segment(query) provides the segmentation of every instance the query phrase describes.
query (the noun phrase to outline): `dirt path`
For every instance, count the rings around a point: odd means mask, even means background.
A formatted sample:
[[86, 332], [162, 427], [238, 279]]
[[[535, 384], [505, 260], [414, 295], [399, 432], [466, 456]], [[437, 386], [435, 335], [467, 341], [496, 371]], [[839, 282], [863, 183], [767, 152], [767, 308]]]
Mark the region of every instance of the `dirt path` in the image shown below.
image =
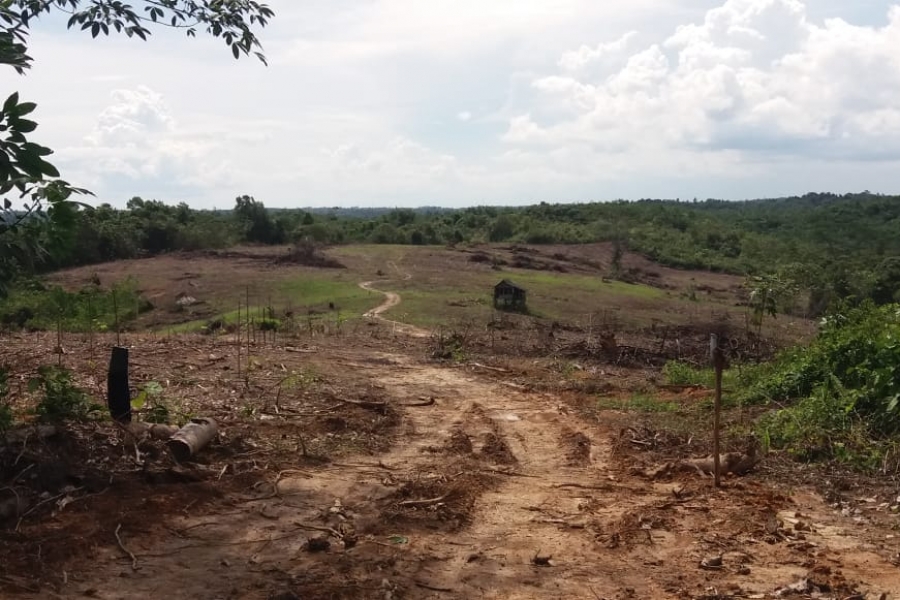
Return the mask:
[[[245, 496], [226, 498], [215, 512], [194, 516], [189, 505], [160, 531], [159, 524], [147, 523], [145, 535], [133, 531], [121, 544], [136, 556], [134, 566], [121, 547], [107, 546], [85, 571], [67, 574], [61, 596], [111, 599], [155, 597], [253, 599], [330, 598], [541, 599], [550, 598], [771, 598], [781, 588], [804, 581], [830, 586], [841, 599], [851, 587], [873, 595], [900, 591], [900, 578], [882, 546], [869, 542], [854, 519], [843, 517], [817, 497], [802, 491], [788, 497], [753, 479], [729, 481], [722, 491], [696, 475], [673, 481], [653, 481], [628, 472], [615, 459], [612, 430], [602, 423], [586, 423], [571, 414], [551, 395], [531, 393], [464, 367], [442, 367], [400, 354], [347, 350], [331, 357], [341, 368], [365, 378], [403, 412], [398, 439], [386, 453], [282, 472], [273, 485], [248, 485]], [[309, 552], [309, 539], [328, 539], [327, 551]], [[720, 557], [721, 566], [701, 567], [701, 560]], [[434, 403], [414, 407], [421, 397], [434, 398]]]
[[[400, 295], [395, 292], [379, 290], [373, 287], [376, 283], [384, 283], [392, 280], [384, 280], [361, 282], [358, 284], [361, 289], [385, 295], [385, 300], [378, 306], [362, 315], [366, 318], [376, 319], [392, 325], [398, 332], [415, 337], [423, 338], [432, 335], [429, 331], [412, 325], [388, 319], [383, 316], [383, 313], [399, 305], [402, 300]], [[399, 274], [401, 272], [394, 262], [388, 262]], [[407, 273], [403, 275], [403, 280], [408, 280], [412, 278], [411, 274]]]

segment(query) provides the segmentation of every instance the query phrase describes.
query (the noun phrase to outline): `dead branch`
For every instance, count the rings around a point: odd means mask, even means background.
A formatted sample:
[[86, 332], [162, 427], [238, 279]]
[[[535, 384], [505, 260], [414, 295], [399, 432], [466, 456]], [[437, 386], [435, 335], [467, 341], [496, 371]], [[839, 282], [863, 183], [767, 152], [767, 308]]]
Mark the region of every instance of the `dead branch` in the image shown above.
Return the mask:
[[470, 363], [472, 367], [474, 367], [482, 369], [500, 373], [506, 373], [510, 372], [506, 369], [495, 367], [488, 366], [480, 363], [474, 362], [475, 363]]
[[435, 399], [432, 397], [422, 397], [419, 402], [402, 403], [400, 406], [407, 407], [422, 407], [431, 406], [435, 404]]
[[138, 570], [138, 562], [136, 557], [131, 551], [127, 549], [122, 540], [119, 534], [119, 532], [122, 526], [120, 522], [117, 527], [114, 533], [118, 544], [121, 550], [131, 558], [132, 562], [132, 568], [134, 571]]
[[323, 532], [328, 533], [339, 539], [343, 539], [343, 535], [334, 529], [330, 527], [324, 527], [312, 525], [309, 525], [297, 522], [292, 523], [296, 528], [306, 530]]
[[610, 490], [613, 486], [609, 484], [588, 485], [576, 483], [563, 483], [561, 484], [553, 485], [552, 488], [574, 488], [596, 490]]
[[414, 580], [415, 586], [431, 591], [447, 593], [454, 593], [454, 590], [451, 588], [447, 588], [437, 587], [418, 580]]
[[410, 500], [399, 502], [398, 506], [406, 507], [411, 506], [426, 506], [436, 504], [442, 502], [446, 499], [447, 495], [444, 495], [439, 497], [430, 499], [418, 500]]
[[363, 401], [344, 399], [340, 400], [347, 404], [358, 406], [367, 410], [374, 410], [372, 411], [383, 413], [386, 409], [387, 404], [383, 402]]
[[[39, 502], [34, 505], [20, 517], [14, 530], [17, 532], [22, 522], [25, 518], [36, 510], [41, 506], [50, 502], [57, 500], [62, 497], [66, 495], [67, 492], [63, 492], [53, 496], [49, 497]], [[82, 489], [80, 486], [79, 488], [75, 488], [72, 492], [78, 491]]]

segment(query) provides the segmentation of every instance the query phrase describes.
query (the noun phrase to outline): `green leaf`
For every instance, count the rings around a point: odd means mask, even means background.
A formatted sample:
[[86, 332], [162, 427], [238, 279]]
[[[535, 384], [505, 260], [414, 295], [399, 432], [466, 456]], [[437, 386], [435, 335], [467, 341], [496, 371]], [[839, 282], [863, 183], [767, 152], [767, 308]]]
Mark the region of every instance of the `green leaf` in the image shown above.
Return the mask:
[[158, 382], [154, 381], [149, 381], [144, 387], [144, 391], [151, 396], [158, 396], [162, 395], [163, 391], [162, 386]]
[[13, 94], [8, 97], [3, 106], [3, 113], [12, 113], [14, 109], [18, 103], [19, 96], [18, 92], [14, 92]]
[[37, 127], [37, 123], [33, 121], [22, 119], [16, 121], [16, 128], [18, 132], [23, 133], [28, 133], [34, 131]]
[[140, 410], [145, 406], [147, 399], [147, 391], [143, 391], [135, 397], [131, 402], [131, 407], [136, 410]]
[[34, 111], [37, 105], [36, 103], [32, 102], [22, 102], [16, 109], [16, 114], [19, 116], [23, 116], [30, 113]]

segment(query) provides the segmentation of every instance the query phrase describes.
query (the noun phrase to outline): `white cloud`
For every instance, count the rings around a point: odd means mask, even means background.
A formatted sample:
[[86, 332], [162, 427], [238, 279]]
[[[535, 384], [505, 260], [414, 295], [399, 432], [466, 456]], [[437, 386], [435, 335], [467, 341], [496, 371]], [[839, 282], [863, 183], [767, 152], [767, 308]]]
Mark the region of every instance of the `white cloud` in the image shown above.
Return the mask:
[[583, 44], [579, 49], [572, 51], [568, 51], [563, 54], [558, 63], [563, 70], [574, 71], [581, 69], [590, 64], [604, 59], [613, 58], [617, 58], [626, 50], [630, 43], [637, 35], [637, 31], [629, 31], [613, 42], [601, 43], [595, 47], [591, 47]]
[[[672, 36], [631, 55], [619, 70], [605, 77], [584, 77], [570, 72], [582, 52], [565, 54], [560, 62], [567, 74], [539, 77], [533, 87], [570, 114], [570, 118], [545, 125], [525, 113], [510, 118], [504, 141], [562, 147], [577, 143], [590, 143], [599, 152], [624, 152], [647, 164], [663, 155], [693, 148], [698, 159], [708, 159], [711, 153], [726, 151], [770, 155], [774, 159], [789, 153], [852, 160], [875, 155], [900, 160], [900, 144], [893, 137], [900, 123], [900, 6], [890, 9], [888, 25], [879, 28], [854, 26], [836, 18], [816, 25], [808, 20], [804, 4], [796, 0], [731, 0], [708, 12], [701, 23], [679, 26]], [[859, 153], [863, 145], [878, 151]]]
[[662, 195], [747, 197], [802, 192], [825, 185], [836, 191], [867, 189], [893, 192], [900, 151], [900, 7], [890, 7], [895, 0], [873, 0], [853, 5], [809, 0], [459, 0], [273, 1], [277, 16], [262, 36], [271, 67], [232, 59], [219, 41], [187, 41], [165, 30], [145, 44], [131, 40], [94, 40], [76, 33], [34, 32], [35, 70], [15, 83], [25, 98], [39, 102], [37, 141], [51, 146], [66, 179], [97, 191], [101, 200], [120, 204], [133, 195], [221, 207], [247, 192], [273, 206], [513, 202]]

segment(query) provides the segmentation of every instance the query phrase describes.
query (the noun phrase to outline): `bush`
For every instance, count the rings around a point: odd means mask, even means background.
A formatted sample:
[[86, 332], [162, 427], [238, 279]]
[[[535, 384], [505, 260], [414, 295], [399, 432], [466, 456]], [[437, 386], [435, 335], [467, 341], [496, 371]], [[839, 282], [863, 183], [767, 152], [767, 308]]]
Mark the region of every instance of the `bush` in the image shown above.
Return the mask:
[[95, 407], [89, 401], [87, 394], [73, 383], [71, 371], [62, 367], [46, 365], [39, 368], [38, 375], [29, 382], [29, 389], [32, 393], [40, 391], [41, 397], [35, 410], [41, 420], [52, 422], [61, 422], [67, 420], [84, 420]]
[[674, 385], [697, 386], [711, 387], [710, 383], [714, 383], [714, 373], [710, 370], [704, 370], [698, 369], [686, 363], [675, 361], [669, 361], [664, 366], [662, 371], [667, 383]]
[[154, 307], [138, 293], [136, 280], [129, 278], [106, 289], [93, 285], [76, 292], [70, 292], [58, 286], [47, 288], [23, 285], [18, 287], [4, 300], [0, 301], [0, 323], [9, 327], [26, 328], [38, 330], [55, 330], [59, 322], [63, 330], [76, 332], [103, 331], [114, 327], [117, 309], [120, 326]]
[[759, 425], [775, 447], [783, 447], [805, 458], [832, 457], [869, 464], [874, 458], [870, 455], [877, 450], [877, 440], [886, 440], [900, 432], [900, 305], [877, 306], [866, 303], [858, 307], [845, 310], [826, 319], [817, 337], [808, 347], [787, 352], [779, 358], [768, 376], [758, 378], [747, 394], [753, 400], [792, 404], [762, 419]]

